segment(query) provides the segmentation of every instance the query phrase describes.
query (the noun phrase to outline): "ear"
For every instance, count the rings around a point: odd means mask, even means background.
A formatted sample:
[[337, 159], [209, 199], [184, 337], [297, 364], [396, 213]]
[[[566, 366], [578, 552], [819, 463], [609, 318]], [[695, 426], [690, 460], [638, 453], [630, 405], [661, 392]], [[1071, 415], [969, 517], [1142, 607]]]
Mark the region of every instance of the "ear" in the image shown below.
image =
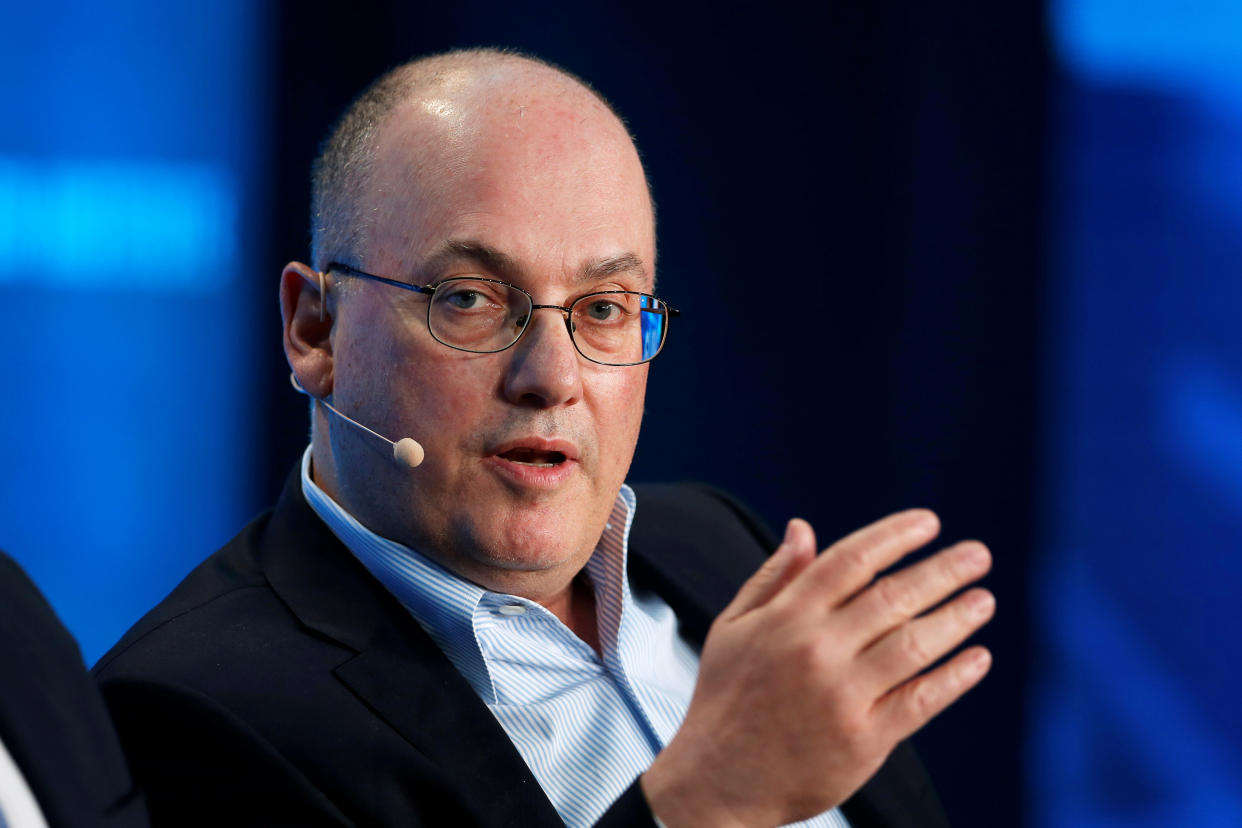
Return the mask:
[[333, 317], [326, 312], [326, 275], [300, 262], [290, 262], [283, 270], [280, 285], [280, 301], [283, 323], [283, 345], [289, 365], [303, 387], [312, 396], [320, 398], [330, 397], [333, 386], [333, 359], [331, 337]]

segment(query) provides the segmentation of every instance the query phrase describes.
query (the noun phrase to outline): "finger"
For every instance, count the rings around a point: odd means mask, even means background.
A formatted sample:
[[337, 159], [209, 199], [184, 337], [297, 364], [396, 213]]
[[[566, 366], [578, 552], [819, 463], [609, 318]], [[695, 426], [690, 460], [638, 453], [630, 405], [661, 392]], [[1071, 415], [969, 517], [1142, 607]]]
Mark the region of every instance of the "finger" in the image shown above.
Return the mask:
[[991, 654], [984, 647], [972, 647], [935, 669], [899, 686], [880, 699], [873, 709], [873, 716], [886, 727], [894, 741], [907, 738], [976, 685], [987, 673], [991, 665]]
[[891, 565], [905, 555], [929, 542], [939, 532], [939, 520], [933, 512], [923, 509], [913, 509], [891, 515], [857, 531], [829, 547], [794, 585], [798, 592], [792, 598], [801, 601], [812, 601], [828, 610], [837, 606], [871, 581], [877, 573]]
[[782, 543], [756, 572], [743, 585], [734, 599], [721, 614], [722, 618], [731, 619], [764, 605], [814, 560], [815, 552], [815, 537], [813, 529], [805, 520], [794, 518], [789, 521]]
[[862, 653], [859, 664], [875, 681], [875, 685], [886, 691], [893, 688], [922, 671], [956, 647], [991, 619], [995, 610], [995, 599], [986, 589], [972, 589], [931, 613], [893, 629]]
[[853, 597], [841, 609], [838, 618], [842, 629], [859, 636], [860, 647], [869, 645], [890, 630], [933, 607], [966, 585], [982, 577], [991, 569], [991, 556], [986, 546], [976, 541], [964, 541], [913, 565], [881, 578]]

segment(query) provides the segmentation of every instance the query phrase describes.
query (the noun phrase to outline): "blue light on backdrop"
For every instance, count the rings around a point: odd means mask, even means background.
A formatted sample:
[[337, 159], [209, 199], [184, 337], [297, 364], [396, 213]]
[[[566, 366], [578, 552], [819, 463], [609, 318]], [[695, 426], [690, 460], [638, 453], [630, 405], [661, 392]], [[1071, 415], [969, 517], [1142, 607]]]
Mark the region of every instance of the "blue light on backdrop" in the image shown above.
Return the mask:
[[1049, 369], [1046, 390], [1049, 449], [1044, 501], [1045, 551], [1033, 592], [1040, 649], [1028, 754], [1036, 825], [1045, 826], [1234, 826], [1242, 824], [1242, 706], [1236, 702], [1242, 647], [1237, 608], [1242, 582], [1242, 332], [1238, 322], [1242, 291], [1242, 6], [1226, 0], [1183, 2], [1076, 0], [1053, 4], [1051, 23], [1062, 74], [1055, 108], [1052, 296], [1045, 338]]
[[127, 0], [109, 4], [11, 5], [5, 8], [0, 72], [13, 81], [0, 87], [0, 104], [10, 126], [0, 136], [0, 328], [15, 346], [0, 421], [4, 489], [0, 504], [0, 545], [16, 557], [43, 588], [92, 661], [187, 571], [242, 523], [256, 498], [248, 486], [251, 310], [236, 289], [252, 238], [241, 232], [255, 196], [239, 184], [252, 179], [258, 159], [254, 144], [262, 76], [258, 47], [263, 21], [256, 6], [236, 0], [203, 6]]
[[231, 263], [237, 261], [238, 191], [225, 167], [156, 161], [137, 162], [56, 160], [51, 162], [0, 157], [0, 258], [5, 264], [0, 277], [18, 285], [54, 287], [83, 290], [99, 289], [100, 274], [119, 275], [118, 290], [205, 291], [225, 287], [236, 271], [231, 266], [215, 272], [211, 279], [200, 279], [202, 267], [170, 266], [174, 262], [192, 262], [210, 251], [215, 260]]

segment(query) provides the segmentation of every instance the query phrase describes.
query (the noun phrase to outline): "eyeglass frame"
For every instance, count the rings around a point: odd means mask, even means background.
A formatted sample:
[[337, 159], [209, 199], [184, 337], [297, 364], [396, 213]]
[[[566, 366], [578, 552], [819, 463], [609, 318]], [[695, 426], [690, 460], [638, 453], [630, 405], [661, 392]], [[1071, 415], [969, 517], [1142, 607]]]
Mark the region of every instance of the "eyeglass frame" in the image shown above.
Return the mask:
[[[431, 337], [444, 346], [467, 353], [489, 354], [502, 352], [516, 345], [529, 327], [535, 310], [542, 309], [554, 309], [563, 312], [567, 331], [576, 352], [583, 358], [593, 363], [613, 367], [627, 367], [645, 364], [653, 360], [662, 350], [667, 338], [668, 328], [667, 320], [658, 348], [651, 356], [638, 362], [622, 363], [603, 362], [589, 356], [583, 352], [576, 339], [570, 321], [573, 309], [580, 301], [596, 296], [618, 294], [635, 295], [653, 300], [663, 307], [664, 315], [669, 319], [680, 316], [681, 311], [653, 295], [638, 291], [618, 290], [595, 291], [576, 298], [568, 307], [551, 304], [537, 304], [531, 292], [505, 281], [483, 276], [463, 276], [447, 278], [425, 286], [417, 285], [370, 273], [339, 262], [329, 262], [324, 271], [319, 272], [321, 296], [326, 295], [326, 275], [333, 272], [359, 277], [432, 297], [441, 286], [459, 281], [480, 281], [500, 285], [518, 291], [527, 297], [531, 307], [523, 326], [511, 343], [501, 348], [485, 351], [476, 350], [450, 344], [441, 339], [432, 328], [430, 315], [432, 302], [428, 301], [427, 326]], [[320, 318], [324, 316], [324, 302], [320, 303]], [[658, 312], [650, 309], [639, 309], [651, 312]]]

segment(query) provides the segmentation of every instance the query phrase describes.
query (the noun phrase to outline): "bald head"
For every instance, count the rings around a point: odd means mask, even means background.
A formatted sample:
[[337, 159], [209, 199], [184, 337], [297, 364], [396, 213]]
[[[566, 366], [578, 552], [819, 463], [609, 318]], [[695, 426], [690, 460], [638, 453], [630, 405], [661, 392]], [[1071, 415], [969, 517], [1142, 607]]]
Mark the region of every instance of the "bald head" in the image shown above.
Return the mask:
[[[330, 261], [356, 261], [364, 250], [384, 199], [385, 182], [376, 179], [376, 162], [383, 143], [397, 143], [410, 160], [408, 172], [430, 193], [451, 180], [469, 160], [471, 146], [505, 140], [505, 133], [521, 129], [524, 118], [542, 104], [556, 104], [537, 113], [545, 116], [555, 109], [595, 128], [596, 137], [624, 141], [634, 153], [628, 131], [608, 102], [580, 78], [534, 57], [492, 49], [471, 49], [430, 56], [403, 65], [382, 76], [351, 105], [325, 143], [312, 171], [312, 264], [320, 269]], [[393, 139], [391, 123], [399, 120], [402, 136]]]

